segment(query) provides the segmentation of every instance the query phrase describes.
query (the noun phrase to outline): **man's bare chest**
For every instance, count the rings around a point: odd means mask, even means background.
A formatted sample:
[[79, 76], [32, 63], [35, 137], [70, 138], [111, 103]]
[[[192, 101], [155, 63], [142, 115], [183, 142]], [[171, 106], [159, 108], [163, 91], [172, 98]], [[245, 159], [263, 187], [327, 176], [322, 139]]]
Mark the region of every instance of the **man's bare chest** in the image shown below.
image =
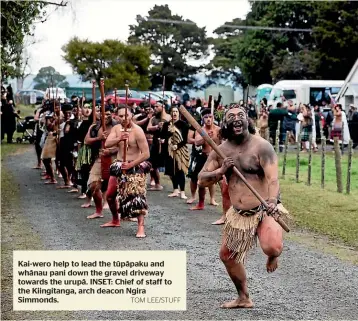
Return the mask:
[[[240, 172], [245, 176], [253, 175], [257, 175], [262, 176], [263, 174], [263, 170], [261, 166], [259, 158], [257, 154], [253, 148], [248, 147], [244, 149], [238, 148], [234, 148], [230, 149], [228, 148], [223, 149], [224, 153], [227, 157], [231, 157], [234, 161], [235, 165]], [[222, 160], [221, 163], [222, 165]]]

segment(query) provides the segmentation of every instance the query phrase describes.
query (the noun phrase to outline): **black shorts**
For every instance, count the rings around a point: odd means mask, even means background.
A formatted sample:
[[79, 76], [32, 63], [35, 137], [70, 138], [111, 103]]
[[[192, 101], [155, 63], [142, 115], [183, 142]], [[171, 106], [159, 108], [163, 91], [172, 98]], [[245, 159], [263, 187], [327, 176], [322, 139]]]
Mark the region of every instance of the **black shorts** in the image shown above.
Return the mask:
[[198, 179], [198, 175], [204, 166], [206, 162], [208, 157], [209, 156], [204, 153], [200, 153], [202, 154], [195, 154], [194, 156], [192, 155], [190, 162], [190, 163], [187, 176], [189, 178], [193, 181], [197, 181]]

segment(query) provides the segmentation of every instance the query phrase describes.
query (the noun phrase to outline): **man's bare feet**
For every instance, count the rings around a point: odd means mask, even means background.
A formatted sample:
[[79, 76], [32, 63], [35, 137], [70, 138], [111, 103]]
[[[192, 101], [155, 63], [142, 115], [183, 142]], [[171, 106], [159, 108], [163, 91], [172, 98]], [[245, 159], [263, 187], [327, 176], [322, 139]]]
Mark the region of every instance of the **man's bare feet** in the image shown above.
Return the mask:
[[138, 238], [145, 238], [146, 236], [144, 229], [144, 226], [138, 226], [138, 230], [136, 236]]
[[107, 202], [105, 202], [103, 206], [103, 209], [109, 209], [109, 206]]
[[102, 213], [95, 213], [86, 217], [88, 218], [86, 219], [93, 219], [102, 218], [104, 217]]
[[152, 191], [159, 191], [163, 190], [163, 186], [159, 185], [154, 185], [156, 186], [152, 186], [147, 190]]
[[57, 184], [57, 181], [55, 180], [51, 180], [44, 183], [45, 184], [47, 185], [48, 184]]
[[72, 189], [66, 193], [77, 193], [80, 191], [76, 188], [74, 188]]
[[278, 257], [268, 257], [267, 263], [266, 264], [267, 272], [270, 273], [274, 272], [277, 269], [278, 265]]
[[80, 199], [85, 199], [87, 197], [86, 194], [82, 194], [76, 198]]
[[56, 189], [67, 189], [71, 188], [71, 185], [67, 184], [69, 185], [65, 184], [67, 185], [57, 186]]
[[81, 208], [88, 208], [92, 206], [91, 203], [86, 203], [82, 205], [81, 204]]
[[221, 305], [221, 308], [229, 309], [240, 308], [252, 308], [254, 305], [251, 299], [247, 298], [249, 299], [236, 299], [225, 303]]
[[191, 204], [195, 202], [196, 200], [196, 199], [192, 197], [188, 200], [187, 201], [186, 203], [188, 204]]
[[216, 221], [211, 224], [213, 225], [223, 225], [225, 222], [225, 216], [224, 218], [222, 217], [220, 218]]
[[187, 195], [186, 197], [185, 192], [181, 192], [180, 194], [180, 198], [183, 199], [187, 199]]
[[136, 222], [139, 220], [137, 218], [133, 218], [125, 217], [127, 218], [122, 218], [121, 221]]
[[213, 199], [210, 201], [210, 205], [214, 206], [218, 206], [219, 204]]
[[195, 210], [204, 210], [204, 206], [202, 205], [197, 204], [196, 206], [190, 208], [190, 210], [194, 211]]
[[120, 227], [120, 223], [119, 219], [118, 221], [111, 220], [113, 221], [110, 221], [100, 226], [100, 227], [104, 228], [109, 227]]
[[181, 194], [174, 192], [170, 194], [167, 196], [171, 198], [173, 197], [177, 197]]

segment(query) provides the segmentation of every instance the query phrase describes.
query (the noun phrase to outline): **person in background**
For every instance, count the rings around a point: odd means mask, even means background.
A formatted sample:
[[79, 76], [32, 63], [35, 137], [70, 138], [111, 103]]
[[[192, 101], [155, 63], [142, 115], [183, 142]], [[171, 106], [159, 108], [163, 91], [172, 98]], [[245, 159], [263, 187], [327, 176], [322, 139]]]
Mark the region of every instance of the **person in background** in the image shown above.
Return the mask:
[[321, 136], [322, 122], [322, 118], [324, 119], [321, 112], [320, 113], [320, 109], [318, 105], [315, 105], [314, 110], [314, 111], [315, 131], [316, 135], [315, 143], [320, 143], [321, 141]]
[[280, 121], [280, 123], [279, 148], [281, 153], [283, 149], [283, 123], [284, 117], [288, 115], [288, 112], [286, 108], [280, 103], [281, 102], [277, 103], [277, 107], [278, 108], [270, 110], [268, 118], [268, 128], [269, 126], [271, 144], [275, 145], [276, 137], [276, 132], [278, 125], [278, 121]]
[[351, 120], [349, 121], [350, 133], [351, 137], [353, 141], [353, 148], [356, 148], [358, 145], [358, 114], [357, 107], [356, 107], [352, 105], [351, 108], [352, 112], [351, 116]]
[[[313, 128], [313, 117], [311, 109], [308, 105], [303, 104], [301, 108], [301, 115], [300, 120], [301, 118], [301, 127], [302, 129], [301, 134], [301, 138], [302, 148], [303, 152], [307, 152], [309, 148], [309, 139], [311, 134], [312, 136]], [[313, 136], [312, 139], [313, 141]]]
[[334, 107], [333, 111], [334, 115], [333, 124], [330, 138], [332, 143], [333, 141], [334, 143], [334, 137], [338, 137], [340, 145], [341, 144], [347, 145], [350, 139], [350, 135], [348, 125], [347, 117], [343, 109], [341, 104], [336, 104]]
[[284, 139], [285, 141], [287, 132], [289, 132], [289, 142], [292, 143], [292, 144], [296, 142], [296, 125], [298, 122], [296, 109], [292, 102], [293, 101], [288, 101], [287, 115], [284, 116], [283, 125], [283, 133]]
[[9, 144], [13, 143], [13, 136], [16, 129], [16, 118], [21, 118], [15, 110], [12, 100], [6, 101], [6, 99], [2, 99], [1, 113], [1, 142], [4, 138], [6, 133], [7, 137], [7, 143]]
[[169, 176], [172, 182], [173, 188], [173, 192], [167, 196], [169, 197], [179, 197], [182, 199], [187, 199], [185, 192], [185, 177], [188, 172], [190, 157], [187, 145], [187, 140], [189, 128], [187, 123], [179, 119], [179, 107], [173, 106], [170, 111], [171, 117], [171, 122], [164, 122], [160, 137], [165, 140], [163, 145], [165, 161], [165, 175]]

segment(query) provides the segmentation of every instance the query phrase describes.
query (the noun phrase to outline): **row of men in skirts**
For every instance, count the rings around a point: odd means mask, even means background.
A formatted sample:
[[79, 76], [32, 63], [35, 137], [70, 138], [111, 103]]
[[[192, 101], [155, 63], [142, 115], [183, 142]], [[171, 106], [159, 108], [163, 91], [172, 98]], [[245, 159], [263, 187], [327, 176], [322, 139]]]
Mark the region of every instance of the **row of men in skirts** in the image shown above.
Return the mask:
[[[110, 154], [106, 166], [103, 161], [103, 155], [104, 137], [99, 137], [101, 126], [100, 108], [97, 106], [96, 121], [93, 123], [92, 107], [79, 99], [72, 99], [72, 104], [61, 105], [58, 101], [46, 101], [36, 112], [35, 118], [36, 123], [36, 135], [35, 148], [38, 162], [35, 168], [41, 169], [44, 164], [45, 169], [42, 173], [42, 178], [46, 184], [58, 184], [56, 176], [63, 179], [63, 185], [58, 185], [58, 189], [69, 189], [68, 193], [79, 193], [78, 199], [86, 199], [85, 203], [80, 207], [85, 208], [91, 207], [93, 199], [96, 209], [95, 213], [89, 216], [89, 219], [103, 217], [102, 211], [109, 206], [106, 200], [109, 177], [112, 173], [118, 178], [117, 187], [118, 192], [117, 197], [121, 219], [137, 220], [139, 213], [146, 213], [148, 209], [146, 194], [147, 190], [160, 192], [163, 188], [160, 178], [160, 173], [164, 167], [164, 174], [170, 177], [174, 190], [167, 197], [179, 197], [189, 204], [194, 204], [198, 193], [198, 203], [190, 210], [204, 210], [206, 189], [197, 186], [198, 175], [205, 163], [210, 152], [211, 148], [195, 130], [181, 117], [177, 106], [172, 106], [170, 113], [161, 102], [151, 105], [143, 105], [132, 111], [133, 115], [132, 122], [141, 127], [146, 136], [150, 151], [150, 157], [144, 165], [138, 168], [136, 174], [147, 176], [150, 172], [149, 188], [145, 180], [139, 179], [128, 185], [128, 178], [123, 178], [124, 172], [116, 167], [117, 149]], [[214, 116], [209, 108], [203, 107], [199, 116], [194, 110], [190, 110], [206, 132], [217, 144], [221, 144], [220, 127], [214, 124]], [[105, 113], [106, 131], [110, 132], [116, 125], [121, 123], [121, 119], [118, 115], [118, 111], [125, 106], [120, 105], [115, 108], [107, 105]], [[220, 183], [223, 208], [223, 214], [214, 224], [220, 225], [225, 223], [225, 214], [230, 207], [230, 201], [226, 182], [224, 177]], [[215, 199], [215, 187], [210, 187], [210, 205], [217, 206]], [[186, 176], [190, 178], [190, 195], [189, 200], [185, 193]], [[127, 180], [126, 191], [122, 190], [120, 184], [123, 180]], [[109, 176], [104, 177], [103, 165], [108, 167]]]

